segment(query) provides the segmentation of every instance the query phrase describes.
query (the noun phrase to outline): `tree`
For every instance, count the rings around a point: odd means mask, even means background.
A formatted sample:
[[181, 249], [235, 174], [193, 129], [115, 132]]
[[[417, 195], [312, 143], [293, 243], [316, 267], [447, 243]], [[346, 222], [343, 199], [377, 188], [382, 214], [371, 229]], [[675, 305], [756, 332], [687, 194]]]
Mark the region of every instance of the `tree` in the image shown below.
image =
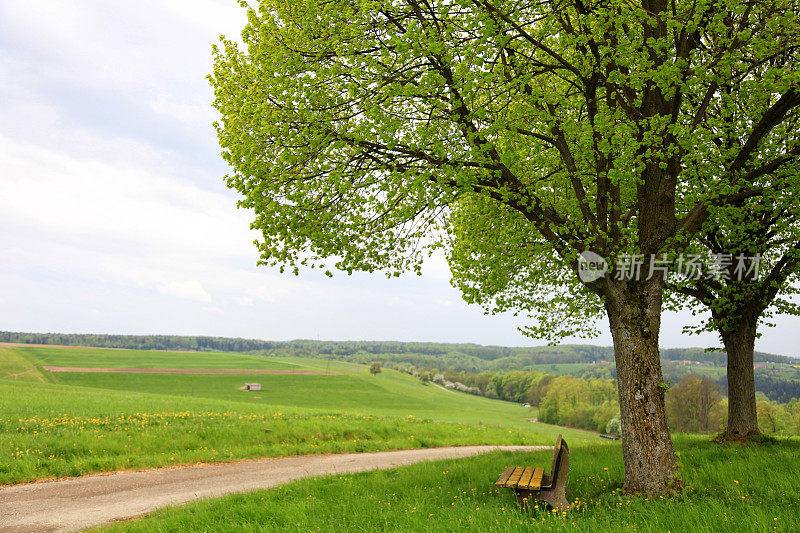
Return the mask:
[[683, 432], [695, 432], [706, 433], [718, 430], [721, 419], [713, 416], [715, 407], [721, 402], [723, 398], [718, 386], [708, 379], [693, 374], [681, 380], [670, 389], [667, 401], [667, 412], [671, 427]]
[[769, 401], [765, 396], [759, 394], [757, 397], [757, 405], [758, 415], [761, 425], [760, 427], [763, 432], [767, 434], [776, 434], [781, 429], [780, 408], [776, 402]]
[[800, 399], [794, 398], [786, 405], [787, 419], [790, 434], [799, 435], [800, 433]]
[[533, 380], [528, 391], [526, 399], [531, 406], [539, 407], [540, 403], [547, 393], [550, 385], [555, 377], [555, 376], [548, 374], [542, 374]]
[[[759, 116], [740, 102], [735, 93], [740, 84], [757, 83], [776, 68], [796, 75], [800, 58], [800, 26], [798, 22], [798, 4], [790, 2], [781, 7], [790, 12], [776, 37], [778, 44], [769, 56], [755, 56], [749, 65], [732, 65], [728, 82], [720, 84], [718, 96], [724, 119], [715, 133], [720, 146], [741, 148], [728, 169], [740, 172], [755, 185], [768, 189], [760, 197], [711, 208], [695, 252], [718, 258], [713, 265], [716, 275], [686, 280], [675, 287], [679, 293], [694, 298], [696, 303], [710, 311], [710, 318], [693, 331], [715, 331], [719, 333], [727, 354], [729, 397], [727, 426], [723, 440], [745, 441], [758, 433], [753, 365], [754, 346], [759, 324], [769, 324], [770, 317], [776, 313], [799, 314], [800, 310], [789, 298], [798, 292], [790, 283], [800, 267], [800, 212], [797, 207], [800, 143], [798, 112], [800, 97], [796, 87], [782, 94], [767, 111]], [[761, 8], [747, 4], [742, 24], [761, 24], [769, 14], [767, 5]], [[742, 257], [760, 257], [760, 269], [764, 274], [742, 275]], [[748, 116], [758, 117], [754, 127], [741, 119]], [[771, 183], [780, 183], [781, 187], [768, 188]]]
[[[681, 248], [702, 229], [712, 207], [733, 204], [764, 193], [733, 161], [762, 157], [762, 143], [784, 116], [774, 112], [776, 101], [795, 95], [798, 73], [767, 65], [762, 79], [735, 92], [735, 100], [747, 112], [741, 120], [750, 130], [743, 146], [719, 146], [714, 131], [724, 121], [718, 87], [732, 84], [730, 69], [769, 57], [784, 44], [781, 33], [796, 11], [772, 8], [774, 3], [750, 2], [746, 8], [732, 0], [693, 2], [643, 1], [640, 6], [620, 1], [523, 2], [518, 0], [401, 1], [315, 0], [288, 2], [272, 0], [249, 12], [242, 47], [227, 39], [215, 50], [214, 105], [221, 115], [217, 130], [224, 157], [233, 170], [226, 183], [243, 195], [239, 205], [254, 211], [262, 263], [298, 270], [301, 266], [387, 272], [419, 271], [426, 252], [449, 245], [449, 234], [467, 224], [484, 232], [505, 232], [507, 222], [520, 229], [516, 239], [548, 253], [552, 261], [528, 277], [547, 294], [554, 278], [608, 316], [614, 344], [621, 414], [626, 491], [656, 494], [681, 486], [677, 462], [666, 421], [658, 344], [664, 281], [658, 276], [575, 278], [582, 271], [578, 255], [587, 251], [612, 262], [636, 253], [649, 258]], [[486, 277], [498, 274], [492, 257], [485, 264]]]
[[[727, 425], [719, 440], [729, 442], [746, 442], [760, 433], [757, 414], [754, 366], [754, 349], [760, 323], [770, 325], [769, 320], [775, 313], [800, 315], [800, 307], [789, 299], [799, 292], [792, 283], [800, 268], [800, 212], [796, 203], [798, 190], [790, 188], [779, 195], [754, 201], [744, 202], [732, 212], [722, 214], [736, 219], [734, 224], [721, 223], [715, 216], [700, 241], [707, 252], [722, 260], [718, 275], [679, 282], [676, 289], [679, 293], [695, 298], [697, 303], [710, 311], [710, 318], [692, 331], [715, 331], [719, 333], [727, 355], [728, 407]], [[783, 151], [800, 153], [799, 116], [795, 113], [784, 121], [784, 133], [778, 137], [786, 144]], [[757, 269], [742, 273], [742, 262], [736, 258], [758, 258]], [[800, 169], [796, 165], [783, 167], [781, 171], [797, 176]], [[753, 265], [744, 265], [749, 270]]]
[[616, 392], [613, 382], [605, 380], [586, 380], [570, 376], [559, 376], [554, 378], [547, 392], [541, 400], [539, 411], [539, 418], [542, 422], [603, 431], [620, 408], [615, 401]]
[[621, 422], [619, 412], [617, 415], [611, 419], [609, 421], [605, 429], [606, 434], [615, 435], [621, 435]]
[[369, 370], [372, 375], [376, 375], [382, 372], [382, 366], [380, 362], [373, 362], [370, 367]]

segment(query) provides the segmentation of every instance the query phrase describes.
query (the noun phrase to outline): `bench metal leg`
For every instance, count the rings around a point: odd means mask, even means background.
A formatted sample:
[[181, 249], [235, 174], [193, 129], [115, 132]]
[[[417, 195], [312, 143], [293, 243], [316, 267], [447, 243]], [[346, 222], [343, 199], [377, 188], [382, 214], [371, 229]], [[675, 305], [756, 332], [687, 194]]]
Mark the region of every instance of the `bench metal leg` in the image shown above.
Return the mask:
[[533, 501], [536, 497], [536, 492], [524, 489], [515, 489], [516, 495], [519, 503], [520, 503], [522, 510], [526, 512], [532, 509], [533, 505]]
[[523, 489], [515, 489], [517, 498], [522, 510], [526, 512], [532, 510], [536, 500], [540, 500], [551, 507], [556, 509], [560, 512], [568, 510], [570, 506], [565, 493], [565, 487], [557, 487], [553, 490], [548, 490], [534, 491]]

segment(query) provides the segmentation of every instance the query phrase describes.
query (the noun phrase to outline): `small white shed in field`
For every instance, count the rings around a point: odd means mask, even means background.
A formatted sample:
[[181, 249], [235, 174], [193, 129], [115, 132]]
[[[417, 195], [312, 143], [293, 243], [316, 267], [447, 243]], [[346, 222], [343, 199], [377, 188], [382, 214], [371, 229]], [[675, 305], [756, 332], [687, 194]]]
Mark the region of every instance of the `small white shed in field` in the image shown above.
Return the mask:
[[261, 391], [261, 384], [259, 383], [245, 383], [244, 390], [249, 391]]

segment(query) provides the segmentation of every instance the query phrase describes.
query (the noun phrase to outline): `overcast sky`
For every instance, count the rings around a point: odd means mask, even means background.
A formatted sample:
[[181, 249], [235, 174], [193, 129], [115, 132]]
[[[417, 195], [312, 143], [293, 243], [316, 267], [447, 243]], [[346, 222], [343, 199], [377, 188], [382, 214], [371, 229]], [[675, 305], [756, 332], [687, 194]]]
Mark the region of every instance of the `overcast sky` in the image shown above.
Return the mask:
[[[0, 330], [148, 334], [219, 335], [281, 340], [299, 338], [331, 340], [419, 340], [509, 345], [533, 345], [545, 343], [523, 337], [515, 328], [522, 322], [510, 316], [484, 316], [480, 308], [467, 305], [450, 285], [446, 263], [432, 259], [421, 278], [411, 275], [389, 280], [379, 274], [326, 277], [316, 272], [303, 272], [298, 278], [256, 265], [257, 258], [247, 212], [235, 209], [236, 196], [221, 181], [226, 172], [211, 124], [215, 117], [206, 75], [210, 70], [210, 47], [220, 34], [238, 35], [244, 23], [243, 13], [234, 0], [139, 0], [135, 2], [0, 0], [0, 326]], [[800, 356], [800, 319], [783, 318], [758, 341], [757, 349]], [[662, 331], [662, 347], [717, 345], [714, 335], [682, 337], [681, 326], [694, 317], [666, 314]], [[567, 341], [611, 345], [607, 325], [602, 323], [602, 337]]]

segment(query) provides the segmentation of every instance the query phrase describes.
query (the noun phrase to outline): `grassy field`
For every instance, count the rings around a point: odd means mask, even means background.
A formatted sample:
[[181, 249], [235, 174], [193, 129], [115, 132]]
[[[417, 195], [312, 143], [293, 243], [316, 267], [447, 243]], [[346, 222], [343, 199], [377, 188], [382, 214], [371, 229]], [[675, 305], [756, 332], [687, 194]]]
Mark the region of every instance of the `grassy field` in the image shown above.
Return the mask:
[[[529, 422], [534, 413], [520, 405], [458, 393], [420, 382], [411, 376], [387, 370], [373, 377], [364, 366], [316, 359], [268, 358], [238, 354], [184, 353], [76, 348], [26, 347], [0, 350], [0, 486], [50, 477], [76, 476], [96, 472], [312, 453], [366, 451], [467, 444], [551, 444], [561, 432], [570, 443], [572, 471], [569, 484], [576, 506], [566, 517], [540, 510], [527, 515], [519, 511], [510, 489], [495, 490], [492, 483], [507, 465], [550, 465], [550, 452], [527, 454], [494, 453], [476, 458], [421, 464], [385, 471], [304, 480], [277, 488], [162, 510], [141, 519], [106, 528], [111, 531], [251, 531], [276, 530], [373, 531], [522, 531], [533, 530], [596, 531], [797, 531], [800, 525], [796, 502], [800, 499], [800, 440], [755, 446], [719, 447], [698, 436], [676, 438], [687, 488], [679, 497], [652, 501], [627, 497], [620, 492], [623, 472], [620, 448], [591, 433]], [[239, 368], [242, 375], [99, 373], [49, 373], [43, 366], [142, 368]], [[335, 371], [335, 375], [247, 375], [247, 369], [285, 369]], [[262, 383], [261, 392], [242, 392], [238, 387], [248, 380]]]
[[[42, 373], [58, 383], [24, 382], [17, 379], [0, 380], [0, 484], [11, 484], [44, 478], [74, 476], [95, 472], [300, 454], [382, 450], [451, 445], [486, 444], [551, 444], [559, 432], [576, 444], [601, 441], [595, 434], [529, 422], [531, 411], [519, 405], [444, 390], [391, 370], [372, 377], [363, 366], [314, 360], [255, 360], [255, 364], [286, 365], [293, 368], [337, 371], [339, 375], [178, 375], [114, 373]], [[35, 369], [44, 364], [55, 366], [140, 367], [176, 368], [174, 361], [180, 359], [183, 368], [209, 368], [212, 363], [228, 369], [243, 361], [237, 354], [228, 365], [224, 354], [173, 354], [166, 352], [25, 347], [0, 351], [0, 361], [23, 359], [23, 364]], [[237, 388], [246, 381], [258, 381], [264, 386], [261, 392], [242, 392]], [[147, 364], [135, 358], [141, 352]], [[264, 368], [256, 365], [237, 368]]]
[[800, 513], [796, 504], [800, 497], [800, 441], [783, 441], [773, 444], [722, 448], [699, 437], [681, 437], [676, 439], [687, 487], [683, 494], [673, 498], [651, 500], [627, 497], [619, 491], [624, 477], [619, 446], [584, 446], [571, 448], [571, 471], [568, 483], [576, 506], [565, 516], [539, 509], [527, 514], [519, 510], [511, 490], [493, 488], [493, 482], [507, 465], [549, 465], [551, 453], [495, 453], [475, 458], [419, 464], [385, 471], [302, 480], [276, 489], [259, 491], [157, 511], [148, 517], [107, 527], [102, 531], [148, 532], [153, 531], [313, 531], [491, 531], [496, 532], [557, 530], [589, 532], [606, 531], [683, 532], [740, 531], [763, 532], [800, 530]]
[[0, 379], [28, 382], [46, 382], [52, 380], [51, 376], [41, 369], [32, 359], [28, 357], [20, 350], [0, 346]]
[[219, 368], [242, 369], [291, 369], [297, 366], [254, 355], [227, 353], [190, 353], [158, 351], [105, 349], [78, 347], [61, 347], [25, 346], [12, 348], [12, 351], [31, 360], [37, 361], [44, 366], [83, 367], [150, 368], [171, 368], [182, 369], [191, 368], [214, 369]]
[[[104, 350], [81, 348], [25, 347], [13, 349], [39, 364], [50, 366], [155, 368], [277, 368], [336, 372], [336, 375], [308, 375], [294, 374], [272, 375], [199, 375], [108, 373], [53, 373], [54, 377], [60, 384], [107, 390], [145, 392], [180, 397], [204, 398], [254, 404], [282, 409], [293, 408], [329, 409], [361, 415], [429, 418], [440, 421], [484, 425], [500, 425], [527, 430], [533, 429], [554, 441], [559, 431], [565, 431], [574, 439], [597, 439], [592, 433], [532, 423], [527, 420], [536, 416], [536, 412], [517, 404], [445, 390], [433, 385], [423, 385], [414, 377], [388, 369], [373, 377], [364, 365], [307, 358], [273, 358], [236, 354], [180, 353], [127, 350]], [[260, 382], [264, 390], [246, 394], [238, 389], [246, 382]], [[136, 361], [138, 354], [142, 354], [144, 360]], [[224, 364], [228, 356], [232, 359], [229, 365]], [[249, 366], [244, 364], [251, 359], [255, 363]]]

